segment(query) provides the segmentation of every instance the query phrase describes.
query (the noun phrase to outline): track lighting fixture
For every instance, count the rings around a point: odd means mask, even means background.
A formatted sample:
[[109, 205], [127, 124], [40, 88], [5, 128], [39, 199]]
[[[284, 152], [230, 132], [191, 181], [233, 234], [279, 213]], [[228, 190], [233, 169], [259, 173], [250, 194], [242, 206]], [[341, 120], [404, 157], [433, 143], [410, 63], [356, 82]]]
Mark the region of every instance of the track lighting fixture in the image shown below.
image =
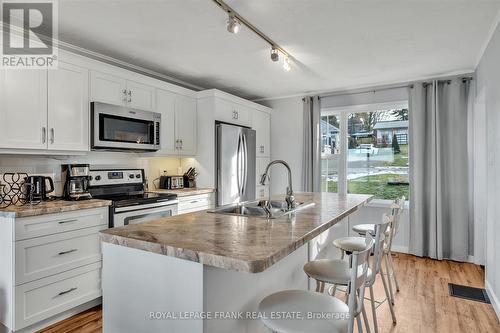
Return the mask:
[[274, 63], [275, 62], [279, 61], [279, 53], [277, 48], [273, 47], [271, 49], [271, 59]]
[[231, 33], [236, 34], [238, 33], [240, 29], [240, 25], [241, 25], [239, 21], [234, 14], [235, 13], [229, 13], [227, 24], [227, 31]]
[[227, 31], [235, 34], [239, 32], [241, 26], [243, 25], [263, 40], [268, 43], [271, 47], [270, 57], [273, 62], [278, 62], [281, 54], [284, 60], [283, 63], [283, 69], [287, 72], [291, 70], [291, 62], [290, 57], [293, 61], [293, 58], [284, 48], [279, 45], [250, 22], [243, 17], [232, 8], [228, 5], [222, 0], [213, 0], [228, 16], [227, 27]]
[[291, 66], [290, 61], [288, 57], [288, 56], [285, 55], [283, 63], [283, 69], [288, 72], [289, 71], [291, 70]]

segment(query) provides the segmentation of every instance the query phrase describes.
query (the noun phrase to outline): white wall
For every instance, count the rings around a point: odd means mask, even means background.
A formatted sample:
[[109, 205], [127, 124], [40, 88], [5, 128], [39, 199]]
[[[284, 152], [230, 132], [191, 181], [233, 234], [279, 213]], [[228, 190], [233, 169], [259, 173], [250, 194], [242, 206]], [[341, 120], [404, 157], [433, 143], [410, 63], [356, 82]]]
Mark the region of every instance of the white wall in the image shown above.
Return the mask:
[[[288, 98], [267, 101], [266, 105], [274, 109], [271, 114], [271, 160], [281, 159], [287, 162], [290, 166], [292, 170], [292, 179], [294, 192], [303, 190], [301, 176], [302, 178], [303, 130], [303, 106], [301, 97]], [[280, 166], [274, 166], [271, 175], [271, 193], [276, 194], [284, 194], [287, 186], [287, 177], [286, 170]]]
[[496, 239], [500, 233], [500, 225], [499, 221], [500, 215], [500, 144], [500, 100], [500, 26], [498, 26], [476, 70], [476, 89], [479, 98], [484, 99], [484, 104], [486, 109], [487, 137], [487, 186], [486, 190], [487, 198], [487, 218], [486, 233], [487, 237], [486, 254], [486, 284], [487, 290], [497, 313], [500, 316], [500, 242]]

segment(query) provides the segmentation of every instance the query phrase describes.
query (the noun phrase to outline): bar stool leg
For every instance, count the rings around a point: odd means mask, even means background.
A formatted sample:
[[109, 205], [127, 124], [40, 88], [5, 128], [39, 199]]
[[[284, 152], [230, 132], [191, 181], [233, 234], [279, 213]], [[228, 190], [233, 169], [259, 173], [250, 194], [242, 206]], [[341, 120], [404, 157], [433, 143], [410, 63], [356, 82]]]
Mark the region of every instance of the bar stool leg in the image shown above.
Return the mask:
[[392, 319], [394, 324], [396, 324], [396, 317], [394, 312], [393, 305], [390, 299], [389, 291], [387, 286], [387, 282], [386, 281], [383, 272], [381, 267], [380, 274], [384, 288], [387, 300], [390, 310]]
[[391, 267], [392, 275], [393, 276], [396, 287], [396, 291], [399, 292], [400, 290], [399, 284], [398, 281], [396, 274], [396, 271], [395, 271], [393, 262], [392, 257], [392, 253], [390, 250], [388, 254], [389, 258], [389, 262]]
[[387, 280], [389, 288], [390, 296], [390, 301], [394, 306], [395, 302], [392, 286], [391, 277], [391, 271], [389, 265], [388, 253], [384, 255], [387, 277]]
[[378, 333], [378, 324], [376, 314], [376, 308], [374, 298], [373, 286], [370, 286], [369, 288], [371, 305], [372, 311], [373, 320], [374, 324], [374, 332], [377, 333]]
[[359, 333], [363, 333], [362, 324], [360, 316], [358, 316], [360, 315], [356, 316], [356, 318], [358, 330]]
[[320, 292], [321, 288], [321, 282], [317, 280], [316, 281], [316, 292]]
[[371, 333], [371, 332], [368, 320], [366, 313], [365, 307], [363, 305], [362, 314], [364, 323], [366, 330], [367, 333]]

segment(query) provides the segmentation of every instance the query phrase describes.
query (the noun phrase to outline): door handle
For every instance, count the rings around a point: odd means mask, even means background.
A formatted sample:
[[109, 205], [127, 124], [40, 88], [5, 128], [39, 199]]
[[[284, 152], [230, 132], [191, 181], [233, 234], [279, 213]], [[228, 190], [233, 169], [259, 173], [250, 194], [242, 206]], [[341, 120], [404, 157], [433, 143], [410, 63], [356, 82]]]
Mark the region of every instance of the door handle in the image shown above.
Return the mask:
[[77, 287], [72, 287], [74, 288], [71, 288], [65, 291], [59, 292], [57, 296], [63, 296], [61, 295], [67, 294], [74, 291], [78, 289]]
[[47, 136], [46, 138], [47, 133], [46, 132], [46, 128], [44, 127], [42, 127], [42, 143], [45, 144], [46, 142]]
[[242, 190], [241, 183], [242, 182], [241, 177], [241, 154], [242, 135], [240, 134], [238, 139], [237, 150], [237, 156], [236, 160], [237, 166], [237, 183], [238, 193], [241, 197], [242, 194]]
[[77, 221], [76, 219], [72, 219], [72, 220], [59, 221], [58, 223], [60, 224], [64, 224], [68, 223], [77, 222]]
[[242, 133], [242, 137], [243, 141], [242, 140], [243, 146], [243, 167], [244, 171], [243, 176], [242, 195], [245, 193], [246, 189], [246, 184], [248, 179], [247, 175], [248, 171], [248, 164], [247, 166], [248, 160], [248, 153], [246, 135]]
[[50, 143], [53, 144], [55, 140], [55, 132], [54, 128], [51, 128], [50, 130], [51, 136]]
[[123, 102], [127, 102], [127, 90], [125, 89], [123, 89], [122, 93], [123, 91]]
[[132, 93], [130, 89], [128, 92], [129, 99], [128, 97], [128, 102], [131, 102], [132, 100]]
[[58, 253], [58, 255], [63, 255], [78, 251], [78, 249], [71, 249], [69, 250], [63, 251]]

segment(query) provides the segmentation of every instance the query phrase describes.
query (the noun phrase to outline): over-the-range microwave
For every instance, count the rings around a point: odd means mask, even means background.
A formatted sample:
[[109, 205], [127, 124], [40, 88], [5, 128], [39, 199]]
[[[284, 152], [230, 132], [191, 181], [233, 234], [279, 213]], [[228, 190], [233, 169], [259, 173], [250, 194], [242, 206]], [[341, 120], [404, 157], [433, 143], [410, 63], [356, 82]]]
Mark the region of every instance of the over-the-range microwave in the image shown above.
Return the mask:
[[134, 109], [100, 102], [91, 102], [91, 144], [92, 150], [118, 150], [141, 151], [155, 151], [160, 149], [160, 136], [161, 114], [159, 113]]

